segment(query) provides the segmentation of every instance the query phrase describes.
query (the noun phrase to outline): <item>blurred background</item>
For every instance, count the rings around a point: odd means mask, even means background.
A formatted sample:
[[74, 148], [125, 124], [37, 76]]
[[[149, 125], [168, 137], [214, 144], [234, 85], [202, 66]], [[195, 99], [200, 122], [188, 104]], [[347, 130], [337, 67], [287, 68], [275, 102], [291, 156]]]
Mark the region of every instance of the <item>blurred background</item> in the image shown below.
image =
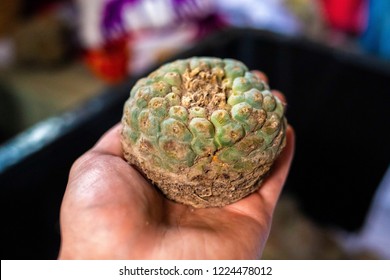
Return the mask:
[[0, 176], [2, 235], [1, 242], [1, 259], [56, 259], [59, 246], [59, 209], [71, 163], [92, 145], [104, 131], [120, 120], [123, 104], [131, 87], [138, 78], [164, 62], [183, 57], [208, 55], [240, 59], [252, 69], [258, 69], [267, 73], [272, 87], [283, 91], [289, 101], [288, 118], [297, 131], [297, 150], [291, 173], [276, 213], [270, 238], [264, 253], [265, 259], [390, 259], [390, 174], [388, 170], [390, 158], [390, 1], [386, 0], [87, 0], [60, 1], [49, 0], [1, 0], [0, 5]]

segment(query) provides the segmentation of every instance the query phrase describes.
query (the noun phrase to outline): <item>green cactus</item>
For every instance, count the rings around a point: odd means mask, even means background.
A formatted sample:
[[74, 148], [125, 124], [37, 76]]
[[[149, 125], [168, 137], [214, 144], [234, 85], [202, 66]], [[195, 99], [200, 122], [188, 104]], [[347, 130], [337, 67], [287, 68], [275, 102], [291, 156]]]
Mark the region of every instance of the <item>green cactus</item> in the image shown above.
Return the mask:
[[287, 123], [284, 114], [284, 107], [278, 98], [271, 93], [267, 84], [250, 71], [243, 63], [233, 59], [223, 59], [207, 57], [195, 57], [190, 59], [178, 60], [164, 65], [146, 77], [139, 80], [131, 91], [130, 97], [124, 105], [122, 140], [125, 157], [130, 164], [134, 165], [159, 188], [169, 199], [196, 207], [207, 207], [224, 206], [240, 199], [257, 190], [277, 157], [285, 145], [285, 131]]

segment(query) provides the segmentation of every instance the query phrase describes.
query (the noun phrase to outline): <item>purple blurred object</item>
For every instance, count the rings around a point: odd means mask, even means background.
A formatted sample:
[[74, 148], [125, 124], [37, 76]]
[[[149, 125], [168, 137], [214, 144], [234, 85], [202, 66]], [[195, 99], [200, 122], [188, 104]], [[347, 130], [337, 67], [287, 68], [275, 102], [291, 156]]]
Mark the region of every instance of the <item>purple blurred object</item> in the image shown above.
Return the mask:
[[214, 1], [208, 0], [124, 0], [106, 0], [104, 4], [101, 25], [103, 36], [108, 39], [117, 38], [128, 32], [151, 28], [159, 28], [169, 26], [174, 26], [177, 22], [188, 21], [203, 20], [211, 15], [214, 11]]
[[107, 0], [103, 9], [102, 25], [102, 29], [104, 37], [109, 38], [113, 31], [114, 30], [118, 30], [124, 34], [125, 30], [123, 23], [122, 15], [126, 5], [133, 5], [140, 0]]
[[210, 14], [211, 13], [209, 12], [214, 10], [214, 1], [210, 0], [171, 0], [172, 2], [172, 6], [175, 12], [176, 18], [180, 20], [188, 20], [201, 19]]

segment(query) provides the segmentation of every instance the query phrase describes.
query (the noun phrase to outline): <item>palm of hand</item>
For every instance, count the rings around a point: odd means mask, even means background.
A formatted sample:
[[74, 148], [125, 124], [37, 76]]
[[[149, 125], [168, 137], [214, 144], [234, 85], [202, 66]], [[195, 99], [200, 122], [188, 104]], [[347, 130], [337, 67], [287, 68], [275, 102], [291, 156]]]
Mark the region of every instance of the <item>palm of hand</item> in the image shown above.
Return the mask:
[[273, 211], [288, 171], [292, 156], [294, 138], [292, 128], [287, 129], [288, 145], [278, 161], [272, 174], [257, 192], [233, 204], [220, 208], [196, 209], [167, 200], [146, 180], [133, 168], [126, 163], [121, 156], [122, 152], [119, 137], [119, 128], [117, 127], [107, 133], [94, 148], [78, 160], [72, 168], [61, 211], [61, 223], [62, 243], [59, 258], [94, 259], [250, 259], [259, 258], [268, 236]]

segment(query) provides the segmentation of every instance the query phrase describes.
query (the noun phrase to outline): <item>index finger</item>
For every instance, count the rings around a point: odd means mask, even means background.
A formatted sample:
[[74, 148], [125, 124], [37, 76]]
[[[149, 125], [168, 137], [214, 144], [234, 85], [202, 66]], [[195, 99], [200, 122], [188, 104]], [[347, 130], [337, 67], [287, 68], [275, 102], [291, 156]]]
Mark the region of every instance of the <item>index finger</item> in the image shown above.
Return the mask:
[[264, 72], [257, 70], [251, 70], [253, 71], [250, 71], [262, 80], [266, 82], [267, 83], [269, 82], [268, 77]]
[[121, 157], [123, 157], [123, 153], [121, 141], [121, 131], [122, 127], [121, 123], [118, 123], [106, 132], [98, 141], [95, 145], [90, 151], [99, 153]]

